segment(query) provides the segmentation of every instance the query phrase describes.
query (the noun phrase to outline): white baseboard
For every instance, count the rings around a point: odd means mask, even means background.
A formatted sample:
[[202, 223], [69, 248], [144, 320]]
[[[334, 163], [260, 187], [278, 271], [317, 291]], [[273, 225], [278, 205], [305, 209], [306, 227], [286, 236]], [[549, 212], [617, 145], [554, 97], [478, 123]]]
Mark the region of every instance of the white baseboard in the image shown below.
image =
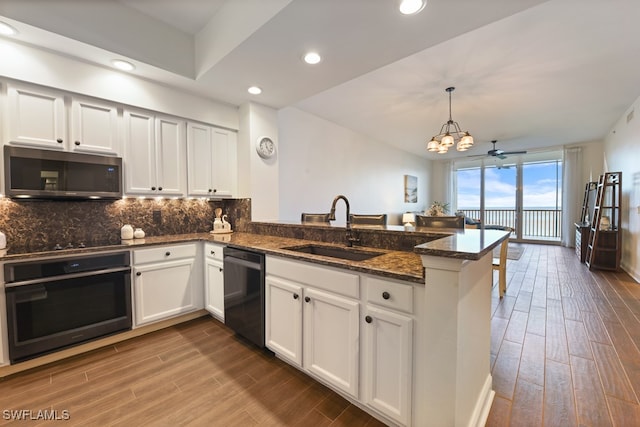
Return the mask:
[[496, 392], [492, 390], [492, 378], [491, 374], [488, 374], [480, 394], [469, 422], [468, 427], [485, 427], [493, 401]]

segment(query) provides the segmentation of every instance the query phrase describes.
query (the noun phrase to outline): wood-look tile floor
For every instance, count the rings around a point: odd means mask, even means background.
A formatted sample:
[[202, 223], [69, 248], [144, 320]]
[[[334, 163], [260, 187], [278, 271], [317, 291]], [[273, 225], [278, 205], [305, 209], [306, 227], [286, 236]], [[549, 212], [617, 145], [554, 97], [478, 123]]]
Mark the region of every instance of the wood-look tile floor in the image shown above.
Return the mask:
[[495, 285], [492, 294], [492, 336], [491, 355], [493, 386], [496, 394], [487, 426], [614, 426], [640, 426], [640, 285], [623, 272], [589, 271], [585, 265], [580, 263], [572, 249], [556, 246], [526, 245], [521, 259], [507, 263], [508, 294], [500, 301]]
[[[0, 381], [0, 425], [129, 426], [337, 426], [380, 426], [384, 425], [330, 390], [271, 355], [243, 342], [221, 323], [207, 316], [79, 356], [8, 377]], [[38, 410], [55, 410], [58, 417], [63, 418], [68, 410], [69, 420], [12, 422], [4, 410], [31, 410], [27, 417], [38, 418]]]
[[[0, 425], [165, 426], [189, 425], [194, 426], [378, 426], [382, 424], [315, 381], [268, 354], [256, 350], [234, 336], [230, 330], [213, 319], [206, 317], [0, 380]], [[508, 291], [502, 300], [498, 299], [497, 286], [493, 288], [491, 360], [495, 398], [486, 426], [640, 426], [640, 285], [623, 273], [591, 272], [577, 260], [573, 250], [556, 246], [526, 245], [524, 253], [518, 261], [508, 260]], [[70, 412], [68, 421], [31, 421], [20, 423], [5, 419], [5, 409], [38, 411], [44, 409]]]

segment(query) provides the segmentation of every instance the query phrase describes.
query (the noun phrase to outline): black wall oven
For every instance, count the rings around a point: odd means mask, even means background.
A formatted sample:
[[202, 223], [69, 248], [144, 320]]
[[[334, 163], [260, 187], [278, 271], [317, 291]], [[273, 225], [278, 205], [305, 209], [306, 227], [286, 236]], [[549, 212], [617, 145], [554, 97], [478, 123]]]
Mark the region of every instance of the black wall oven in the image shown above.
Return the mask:
[[15, 363], [121, 331], [130, 330], [132, 325], [130, 260], [129, 251], [79, 256], [66, 256], [34, 261], [12, 262], [4, 265], [6, 304], [10, 362]]

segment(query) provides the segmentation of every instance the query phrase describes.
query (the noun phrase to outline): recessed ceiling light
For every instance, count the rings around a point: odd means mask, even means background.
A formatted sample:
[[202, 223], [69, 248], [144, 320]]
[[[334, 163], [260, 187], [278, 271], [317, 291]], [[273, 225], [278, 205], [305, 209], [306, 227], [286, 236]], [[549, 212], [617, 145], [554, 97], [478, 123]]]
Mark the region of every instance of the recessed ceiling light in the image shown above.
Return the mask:
[[424, 8], [426, 4], [426, 0], [401, 0], [400, 2], [399, 9], [402, 14], [408, 15], [415, 14], [419, 12]]
[[124, 71], [131, 71], [135, 69], [135, 66], [131, 63], [127, 61], [123, 60], [116, 59], [111, 61], [114, 67]]
[[9, 35], [9, 36], [18, 34], [18, 32], [15, 28], [8, 24], [0, 21], [0, 35]]
[[314, 65], [320, 62], [322, 58], [321, 57], [318, 53], [314, 52], [309, 52], [304, 55], [304, 61], [308, 64]]
[[252, 86], [248, 88], [248, 92], [251, 94], [256, 95], [258, 95], [262, 93], [262, 89], [260, 87], [254, 86]]

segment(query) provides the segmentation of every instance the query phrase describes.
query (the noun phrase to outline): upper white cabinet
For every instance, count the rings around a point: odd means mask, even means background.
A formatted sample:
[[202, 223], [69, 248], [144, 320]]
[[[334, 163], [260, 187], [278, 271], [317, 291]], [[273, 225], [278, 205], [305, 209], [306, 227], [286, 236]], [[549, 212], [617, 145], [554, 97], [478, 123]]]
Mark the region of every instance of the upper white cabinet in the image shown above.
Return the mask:
[[71, 129], [71, 147], [72, 151], [110, 155], [118, 155], [120, 151], [120, 139], [118, 131], [118, 113], [116, 105], [105, 102], [100, 102], [73, 96], [71, 107], [72, 112]]
[[63, 93], [41, 88], [35, 88], [7, 85], [7, 108], [6, 123], [9, 143], [63, 150], [67, 141], [67, 120]]
[[126, 109], [124, 113], [124, 130], [125, 154], [124, 159], [125, 181], [125, 193], [129, 195], [184, 196], [186, 192], [185, 130], [185, 121], [180, 119], [141, 111]]
[[202, 124], [189, 122], [187, 126], [188, 184], [188, 195], [193, 196], [218, 197], [231, 197], [237, 192], [237, 136], [235, 132]]
[[65, 150], [108, 155], [120, 155], [120, 137], [118, 131], [118, 114], [117, 105], [103, 101], [98, 101], [74, 95], [71, 98], [70, 133], [67, 128], [67, 112], [64, 93], [37, 87], [8, 85], [7, 91], [8, 107], [7, 121], [8, 141], [13, 144], [60, 150]]

